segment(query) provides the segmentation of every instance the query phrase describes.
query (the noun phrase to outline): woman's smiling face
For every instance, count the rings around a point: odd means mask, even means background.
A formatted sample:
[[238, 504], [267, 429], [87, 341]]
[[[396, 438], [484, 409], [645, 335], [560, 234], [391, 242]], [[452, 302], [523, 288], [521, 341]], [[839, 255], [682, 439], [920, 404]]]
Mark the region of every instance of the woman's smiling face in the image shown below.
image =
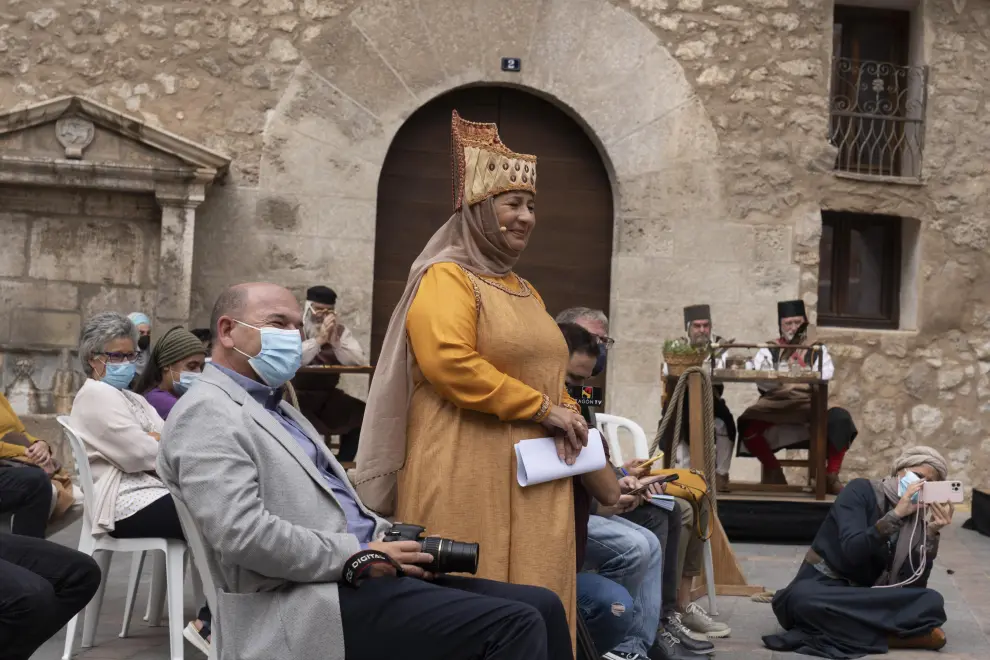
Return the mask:
[[511, 191], [495, 196], [494, 205], [498, 222], [502, 232], [510, 249], [520, 252], [525, 249], [536, 223], [535, 210], [535, 197], [533, 193], [526, 191]]

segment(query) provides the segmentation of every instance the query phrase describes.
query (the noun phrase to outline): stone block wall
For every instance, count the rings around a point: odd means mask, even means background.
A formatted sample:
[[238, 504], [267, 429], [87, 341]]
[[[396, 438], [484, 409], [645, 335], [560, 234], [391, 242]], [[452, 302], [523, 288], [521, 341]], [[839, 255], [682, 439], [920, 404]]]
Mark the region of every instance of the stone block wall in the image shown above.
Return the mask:
[[153, 306], [158, 267], [160, 215], [153, 197], [115, 192], [79, 191], [68, 189], [20, 188], [0, 185], [0, 233], [3, 237], [0, 278], [0, 386], [19, 414], [67, 413], [68, 407], [56, 400], [74, 394], [74, 389], [60, 391], [77, 380], [73, 377], [56, 387], [59, 372], [79, 370], [74, 357], [83, 320], [97, 311], [113, 310], [125, 313]]
[[[834, 149], [827, 144], [832, 0], [217, 0], [209, 2], [107, 0], [25, 1], [0, 9], [0, 110], [68, 92], [86, 95], [233, 156], [231, 177], [197, 212], [193, 319], [202, 324], [217, 293], [230, 283], [252, 279], [274, 280], [299, 291], [316, 281], [339, 289], [342, 315], [366, 344], [370, 330], [377, 178], [391, 138], [405, 117], [435, 95], [464, 84], [517, 84], [560, 103], [581, 120], [600, 148], [614, 182], [613, 329], [619, 340], [609, 366], [609, 408], [654, 429], [659, 405], [660, 341], [680, 332], [680, 306], [709, 301], [719, 333], [742, 340], [762, 340], [774, 335], [775, 301], [799, 295], [816, 309], [821, 209], [893, 214], [912, 219], [918, 229], [916, 274], [904, 294], [917, 310], [902, 330], [881, 332], [821, 329], [837, 358], [833, 401], [852, 410], [862, 433], [847, 462], [851, 474], [877, 474], [903, 443], [925, 442], [946, 450], [958, 476], [973, 484], [990, 480], [990, 299], [987, 295], [990, 176], [987, 169], [990, 8], [976, 0], [918, 0], [921, 60], [930, 67], [922, 186], [856, 181], [831, 174]], [[0, 246], [0, 278], [21, 278], [3, 299], [45, 300], [25, 321], [50, 320], [50, 340], [69, 332], [63, 314], [95, 304], [126, 310], [139, 304], [152, 281], [123, 285], [139, 271], [124, 263], [101, 281], [26, 283], [31, 273], [51, 273], [51, 261], [30, 262], [34, 232], [0, 206], [0, 225], [12, 238]], [[522, 74], [501, 73], [500, 56], [523, 57]], [[752, 390], [735, 388], [730, 400], [737, 413], [753, 398]], [[115, 234], [135, 250], [143, 234]]]
[[[973, 0], [919, 1], [913, 9], [920, 21], [922, 38], [912, 45], [912, 60], [930, 66], [922, 185], [845, 180], [830, 173], [833, 150], [826, 144], [833, 2], [820, 0], [631, 0], [622, 3], [648, 24], [679, 61], [713, 119], [719, 139], [726, 224], [754, 238], [758, 249], [751, 267], [758, 275], [759, 287], [736, 292], [728, 305], [715, 300], [716, 330], [738, 338], [737, 328], [758, 328], [757, 341], [773, 337], [775, 316], [772, 300], [798, 292], [813, 310], [817, 302], [821, 209], [897, 215], [915, 221], [920, 230], [915, 252], [920, 261], [915, 280], [902, 283], [904, 297], [917, 311], [896, 331], [863, 331], [821, 327], [818, 332], [831, 347], [837, 370], [831, 391], [833, 404], [849, 408], [861, 432], [845, 463], [850, 475], [878, 475], [905, 444], [929, 444], [942, 450], [952, 465], [953, 475], [970, 485], [990, 483], [990, 319], [986, 285], [990, 278], [990, 176], [985, 149], [976, 147], [990, 139], [990, 125], [986, 121], [990, 83], [990, 6]], [[849, 1], [843, 4], [906, 8], [909, 3]], [[739, 410], [748, 399], [737, 391], [732, 401]]]

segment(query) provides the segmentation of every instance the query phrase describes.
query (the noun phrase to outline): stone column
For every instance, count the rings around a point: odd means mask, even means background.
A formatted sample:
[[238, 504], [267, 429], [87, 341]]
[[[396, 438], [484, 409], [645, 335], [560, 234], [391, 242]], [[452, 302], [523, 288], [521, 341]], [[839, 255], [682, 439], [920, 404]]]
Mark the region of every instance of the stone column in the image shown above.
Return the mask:
[[190, 307], [196, 209], [206, 196], [203, 186], [189, 186], [178, 190], [168, 189], [156, 190], [156, 197], [162, 209], [157, 301], [154, 313], [153, 324], [157, 333], [175, 325], [186, 325], [189, 319]]

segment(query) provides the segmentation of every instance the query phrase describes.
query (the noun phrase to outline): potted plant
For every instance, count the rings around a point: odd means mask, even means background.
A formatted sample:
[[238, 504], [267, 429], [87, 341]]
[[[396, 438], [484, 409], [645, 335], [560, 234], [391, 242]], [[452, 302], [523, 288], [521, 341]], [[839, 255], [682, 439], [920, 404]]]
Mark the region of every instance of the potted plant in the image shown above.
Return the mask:
[[682, 338], [664, 341], [663, 352], [669, 376], [679, 377], [690, 367], [701, 366], [709, 355], [709, 348], [696, 348]]

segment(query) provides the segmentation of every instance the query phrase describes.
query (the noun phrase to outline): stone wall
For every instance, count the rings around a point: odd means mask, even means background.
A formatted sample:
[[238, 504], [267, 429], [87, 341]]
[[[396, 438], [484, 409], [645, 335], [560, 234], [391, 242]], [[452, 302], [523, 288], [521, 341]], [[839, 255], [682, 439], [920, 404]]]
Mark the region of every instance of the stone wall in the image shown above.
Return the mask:
[[[931, 67], [923, 185], [884, 184], [837, 178], [830, 171], [834, 151], [826, 144], [832, 3], [827, 0], [393, 0], [238, 0], [137, 2], [126, 0], [23, 0], [0, 8], [0, 110], [63, 93], [81, 93], [233, 156], [231, 180], [197, 211], [193, 318], [202, 323], [217, 292], [232, 282], [263, 277], [300, 290], [314, 281], [328, 282], [340, 291], [343, 316], [366, 344], [370, 330], [376, 180], [389, 143], [402, 120], [427, 100], [460, 84], [517, 84], [558, 101], [586, 124], [613, 178], [616, 206], [612, 305], [614, 334], [620, 339], [609, 367], [609, 408], [653, 428], [659, 407], [659, 338], [680, 332], [680, 305], [710, 301], [720, 334], [759, 341], [774, 334], [775, 300], [801, 295], [815, 309], [821, 209], [879, 212], [912, 218], [920, 225], [914, 323], [903, 331], [868, 332], [822, 329], [837, 359], [834, 402], [851, 408], [862, 434], [846, 462], [852, 473], [877, 473], [902, 443], [922, 441], [944, 448], [966, 483], [986, 483], [990, 469], [990, 294], [986, 293], [989, 177], [986, 167], [990, 10], [974, 0], [921, 0], [924, 61]], [[499, 56], [522, 56], [523, 74], [500, 73]], [[752, 396], [751, 390], [731, 394], [737, 413]]]
[[124, 313], [153, 307], [158, 269], [160, 214], [153, 197], [115, 192], [81, 191], [70, 189], [20, 188], [0, 185], [0, 233], [2, 237], [0, 264], [0, 386], [19, 414], [67, 413], [79, 379], [75, 353], [83, 320], [97, 311], [114, 310]]
[[[985, 3], [963, 0], [918, 2], [924, 31], [921, 58], [930, 68], [922, 186], [842, 180], [828, 172], [833, 155], [827, 144], [832, 2], [815, 0], [633, 0], [624, 4], [651, 25], [683, 67], [713, 119], [719, 138], [726, 222], [746, 226], [761, 251], [752, 265], [765, 289], [781, 295], [797, 283], [801, 295], [813, 309], [817, 299], [821, 209], [891, 214], [920, 222], [920, 269], [908, 295], [917, 301], [917, 318], [902, 331], [860, 331], [820, 328], [820, 334], [830, 345], [837, 367], [831, 401], [852, 410], [861, 432], [845, 463], [849, 474], [878, 475], [904, 444], [921, 443], [940, 447], [951, 461], [954, 475], [970, 485], [990, 483], [990, 308], [986, 284], [990, 275], [989, 175], [984, 146], [990, 138], [990, 125], [987, 121], [990, 54], [990, 10]], [[773, 336], [774, 308], [764, 302], [754, 306], [743, 299], [741, 308], [715, 306], [717, 328], [732, 337], [736, 326], [761, 328], [760, 340]], [[848, 3], [904, 7], [907, 3]]]

